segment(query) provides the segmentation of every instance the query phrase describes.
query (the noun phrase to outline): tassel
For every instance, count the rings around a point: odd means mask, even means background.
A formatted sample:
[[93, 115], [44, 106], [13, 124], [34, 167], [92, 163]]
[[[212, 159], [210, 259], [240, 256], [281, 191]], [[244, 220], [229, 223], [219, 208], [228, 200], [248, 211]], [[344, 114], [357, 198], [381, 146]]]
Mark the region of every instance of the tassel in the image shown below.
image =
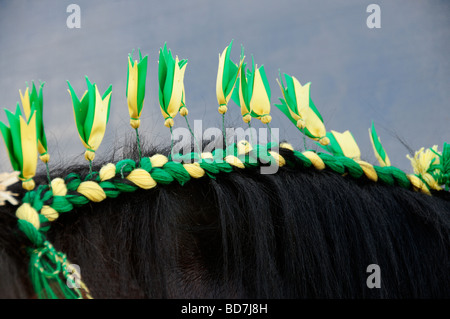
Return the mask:
[[46, 240], [40, 248], [29, 250], [30, 256], [30, 264], [29, 268], [31, 281], [38, 298], [41, 299], [75, 299], [92, 298], [87, 288], [81, 279], [78, 273], [73, 274], [69, 271], [70, 265], [65, 254], [56, 251], [54, 247]]

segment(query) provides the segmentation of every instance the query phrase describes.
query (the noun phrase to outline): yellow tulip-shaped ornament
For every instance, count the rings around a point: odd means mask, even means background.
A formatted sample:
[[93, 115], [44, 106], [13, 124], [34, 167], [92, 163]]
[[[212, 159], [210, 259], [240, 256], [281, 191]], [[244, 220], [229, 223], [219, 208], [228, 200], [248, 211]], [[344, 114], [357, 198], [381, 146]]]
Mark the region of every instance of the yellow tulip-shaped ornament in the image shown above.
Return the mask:
[[33, 81], [31, 92], [30, 92], [28, 86], [25, 91], [23, 95], [20, 89], [19, 91], [21, 100], [24, 111], [26, 117], [29, 118], [31, 113], [31, 108], [34, 107], [36, 114], [36, 130], [38, 142], [38, 151], [40, 155], [39, 157], [46, 167], [47, 177], [50, 184], [51, 180], [49, 170], [48, 163], [50, 159], [50, 155], [48, 152], [47, 142], [44, 128], [43, 117], [43, 87], [45, 82], [40, 83], [39, 92], [38, 92]]
[[173, 146], [172, 129], [174, 123], [173, 117], [174, 118], [178, 112], [182, 103], [184, 83], [183, 83], [187, 60], [179, 60], [178, 57], [174, 59], [170, 50], [167, 49], [166, 43], [163, 48], [160, 49], [159, 58], [158, 74], [159, 82], [159, 101], [161, 112], [165, 120], [164, 125], [170, 129], [171, 135], [171, 154]]
[[246, 64], [244, 63], [240, 71], [240, 77], [236, 84], [236, 90], [233, 92], [232, 97], [234, 102], [241, 107], [241, 113], [244, 122], [248, 123], [250, 128], [250, 122], [252, 117], [255, 118], [260, 119], [262, 123], [266, 124], [271, 132], [269, 124], [271, 120], [270, 111], [270, 99], [271, 93], [264, 67], [262, 66], [258, 68], [255, 64], [253, 57], [252, 58], [252, 70], [246, 69]]
[[135, 129], [138, 150], [140, 159], [142, 158], [140, 142], [138, 129], [140, 125], [140, 117], [142, 112], [145, 95], [146, 80], [147, 72], [148, 56], [143, 57], [139, 49], [140, 61], [133, 61], [132, 57], [133, 53], [129, 54], [128, 59], [127, 86], [126, 94], [128, 107], [130, 118], [130, 124], [133, 129]]
[[85, 148], [86, 148], [85, 157], [89, 162], [90, 172], [92, 172], [92, 162], [95, 157], [95, 153], [101, 143], [105, 133], [110, 111], [111, 96], [112, 92], [112, 85], [110, 85], [103, 95], [100, 95], [97, 85], [91, 83], [86, 76], [87, 87], [88, 87], [80, 101], [76, 95], [69, 81], [68, 81], [69, 90], [68, 90], [72, 98], [75, 120], [79, 136]]
[[[296, 78], [285, 74], [286, 86], [284, 85], [280, 73], [280, 81], [278, 81], [283, 96], [280, 100], [281, 104], [275, 104], [291, 121], [302, 133], [314, 140], [319, 141], [322, 146], [328, 145], [330, 143], [329, 139], [326, 135], [326, 131], [321, 114], [315, 106], [310, 96], [310, 82], [302, 86]], [[306, 142], [304, 139], [305, 147], [306, 149]]]
[[222, 54], [219, 54], [219, 60], [217, 77], [216, 84], [216, 94], [219, 106], [218, 110], [221, 115], [222, 113], [222, 130], [224, 138], [226, 144], [225, 119], [225, 114], [227, 111], [227, 105], [231, 97], [241, 68], [244, 60], [243, 49], [241, 47], [241, 52], [240, 61], [239, 65], [235, 64], [230, 58], [230, 54], [232, 46], [233, 40], [223, 51]]
[[22, 182], [22, 187], [27, 190], [33, 190], [35, 186], [33, 178], [36, 172], [38, 151], [37, 144], [36, 121], [36, 114], [34, 106], [30, 108], [29, 117], [22, 115], [19, 104], [17, 104], [16, 111], [14, 114], [8, 110], [5, 110], [8, 121], [10, 125], [9, 127], [0, 121], [0, 130], [4, 140], [11, 164], [14, 170], [20, 172], [18, 177]]

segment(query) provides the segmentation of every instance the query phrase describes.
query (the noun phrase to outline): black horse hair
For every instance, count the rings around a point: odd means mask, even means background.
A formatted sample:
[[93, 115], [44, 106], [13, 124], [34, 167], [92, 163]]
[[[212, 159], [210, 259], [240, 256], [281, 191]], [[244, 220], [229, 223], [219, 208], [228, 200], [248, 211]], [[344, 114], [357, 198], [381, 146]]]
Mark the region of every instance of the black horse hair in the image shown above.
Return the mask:
[[[430, 196], [395, 186], [387, 186], [364, 178], [356, 179], [329, 171], [285, 166], [275, 174], [261, 174], [257, 168], [236, 169], [230, 173], [220, 173], [214, 179], [207, 176], [191, 180], [182, 186], [176, 182], [130, 193], [123, 193], [116, 198], [88, 204], [60, 216], [51, 226], [47, 237], [57, 250], [67, 253], [69, 261], [80, 266], [81, 276], [94, 298], [404, 298], [449, 298], [450, 248], [450, 195], [446, 192], [435, 192]], [[34, 296], [28, 274], [27, 238], [17, 229], [16, 207], [9, 204], [0, 208], [0, 298], [27, 298]], [[381, 272], [381, 288], [369, 288], [366, 281], [370, 274], [366, 268], [372, 264], [379, 265]], [[86, 172], [87, 164], [51, 169], [52, 176], [64, 176], [71, 172]], [[167, 149], [148, 148], [143, 154], [168, 153]], [[279, 153], [286, 158], [293, 156], [291, 151], [284, 149]], [[45, 173], [36, 176], [37, 183], [45, 183]], [[11, 191], [24, 195], [18, 182]], [[133, 149], [129, 157], [137, 157]], [[104, 163], [95, 163], [97, 170]]]

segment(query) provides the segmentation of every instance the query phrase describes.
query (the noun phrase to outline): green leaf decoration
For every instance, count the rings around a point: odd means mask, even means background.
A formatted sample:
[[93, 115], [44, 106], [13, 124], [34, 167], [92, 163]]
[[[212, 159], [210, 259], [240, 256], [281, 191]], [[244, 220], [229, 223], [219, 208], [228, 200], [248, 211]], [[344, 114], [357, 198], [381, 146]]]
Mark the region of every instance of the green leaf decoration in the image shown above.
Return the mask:
[[377, 134], [374, 124], [373, 120], [372, 123], [371, 129], [369, 129], [369, 133], [372, 146], [376, 157], [381, 166], [391, 166], [390, 160], [381, 143], [380, 139]]
[[[2, 134], [8, 154], [10, 161], [14, 171], [21, 171], [22, 154], [21, 149], [18, 145], [20, 142], [20, 127], [17, 118], [9, 110], [5, 109], [5, 111], [10, 127], [0, 121], [0, 130]], [[16, 145], [16, 148], [13, 146]], [[12, 114], [12, 116], [9, 115]]]

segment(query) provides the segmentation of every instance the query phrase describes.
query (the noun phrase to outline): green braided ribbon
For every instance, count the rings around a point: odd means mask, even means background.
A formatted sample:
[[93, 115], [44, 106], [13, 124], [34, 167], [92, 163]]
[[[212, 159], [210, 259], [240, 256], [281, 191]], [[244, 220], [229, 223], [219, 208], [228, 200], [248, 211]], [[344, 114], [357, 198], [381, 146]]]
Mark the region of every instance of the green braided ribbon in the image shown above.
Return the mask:
[[[175, 181], [182, 186], [192, 178], [182, 164], [196, 161], [210, 178], [215, 178], [217, 174], [230, 172], [234, 170], [234, 166], [223, 160], [224, 155], [232, 155], [238, 158], [246, 168], [253, 168], [261, 166], [274, 160], [269, 151], [279, 147], [275, 142], [265, 145], [259, 145], [245, 154], [239, 154], [235, 144], [230, 144], [226, 150], [216, 150], [212, 151], [213, 158], [203, 158], [197, 153], [191, 153], [184, 155], [175, 155], [173, 160], [160, 167], [152, 167], [149, 158], [143, 158], [139, 164], [129, 158], [116, 163], [116, 177], [101, 182], [97, 171], [87, 175], [84, 181], [94, 181], [102, 188], [108, 198], [115, 198], [123, 192], [127, 193], [136, 191], [139, 187], [125, 178], [134, 170], [139, 167], [147, 171], [157, 184], [167, 185]], [[36, 189], [27, 193], [23, 199], [23, 203], [28, 203], [39, 212], [45, 204], [60, 213], [70, 212], [75, 207], [82, 206], [90, 202], [85, 196], [77, 192], [77, 188], [83, 181], [79, 174], [71, 173], [64, 178], [68, 192], [66, 196], [54, 196], [48, 185], [41, 185]], [[347, 175], [359, 180], [364, 174], [363, 170], [356, 160], [343, 156], [333, 156], [328, 153], [316, 153], [328, 169], [341, 175]], [[411, 188], [411, 184], [406, 174], [398, 168], [374, 166], [379, 181], [387, 185], [398, 185], [404, 188]], [[313, 165], [310, 159], [300, 152], [280, 148], [281, 152], [289, 152], [290, 156], [285, 156], [286, 165], [293, 167], [309, 168]], [[39, 213], [41, 223], [45, 226], [40, 229], [44, 234], [48, 229], [44, 224], [49, 222], [45, 216]], [[441, 179], [448, 183], [448, 171]], [[446, 160], [440, 164], [450, 166]], [[444, 154], [450, 153], [448, 146]]]
[[[64, 196], [53, 194], [49, 185], [41, 185], [33, 190], [26, 193], [22, 201], [30, 204], [38, 213], [46, 204], [59, 213], [71, 212], [75, 207], [83, 206], [91, 201], [77, 190], [82, 182], [89, 181], [97, 183], [103, 190], [107, 198], [116, 198], [123, 192], [127, 193], [135, 191], [140, 188], [126, 177], [137, 168], [142, 169], [149, 173], [157, 184], [169, 184], [175, 181], [182, 185], [186, 183], [192, 178], [183, 163], [197, 162], [200, 168], [204, 170], [206, 175], [214, 179], [219, 173], [228, 173], [238, 168], [223, 160], [225, 156], [231, 155], [239, 159], [246, 168], [255, 168], [275, 160], [271, 152], [278, 152], [283, 158], [284, 165], [293, 168], [298, 167], [307, 169], [318, 165], [311, 160], [311, 154], [304, 153], [286, 148], [281, 147], [275, 143], [270, 143], [266, 145], [258, 145], [240, 154], [236, 143], [229, 145], [225, 150], [219, 149], [211, 151], [212, 158], [202, 158], [202, 155], [194, 152], [185, 155], [175, 154], [173, 160], [167, 162], [160, 167], [153, 167], [150, 158], [146, 157], [141, 159], [138, 163], [130, 159], [119, 161], [115, 166], [115, 176], [107, 180], [100, 180], [99, 172], [89, 173], [83, 180], [79, 174], [73, 173], [68, 174], [64, 179], [68, 193]], [[30, 239], [32, 246], [28, 251], [30, 255], [30, 275], [38, 297], [47, 298], [63, 297], [68, 298], [81, 298], [80, 290], [74, 290], [67, 287], [67, 280], [71, 278], [67, 268], [68, 263], [65, 255], [56, 251], [46, 239], [45, 235], [49, 228], [49, 221], [43, 214], [39, 214], [39, 219], [41, 226], [38, 231], [29, 221], [18, 219], [18, 228]], [[364, 177], [364, 170], [359, 161], [343, 156], [335, 156], [325, 153], [308, 151], [318, 159], [323, 162], [324, 168], [341, 175], [347, 175], [355, 179]], [[389, 166], [372, 166], [378, 181], [386, 185], [397, 186], [408, 189], [415, 189], [406, 173], [395, 167]], [[450, 171], [450, 144], [444, 144], [444, 149], [435, 168], [441, 174], [435, 178], [448, 188]]]
[[[32, 242], [32, 246], [26, 249], [30, 257], [29, 270], [31, 282], [38, 298], [43, 299], [57, 299], [61, 298], [70, 299], [79, 299], [83, 298], [81, 291], [77, 288], [71, 274], [68, 269], [68, 263], [66, 255], [60, 252], [56, 251], [54, 247], [46, 240], [44, 235], [31, 224], [27, 221], [20, 219], [18, 221], [18, 227], [28, 238]], [[68, 283], [72, 283], [73, 288], [69, 288]]]

